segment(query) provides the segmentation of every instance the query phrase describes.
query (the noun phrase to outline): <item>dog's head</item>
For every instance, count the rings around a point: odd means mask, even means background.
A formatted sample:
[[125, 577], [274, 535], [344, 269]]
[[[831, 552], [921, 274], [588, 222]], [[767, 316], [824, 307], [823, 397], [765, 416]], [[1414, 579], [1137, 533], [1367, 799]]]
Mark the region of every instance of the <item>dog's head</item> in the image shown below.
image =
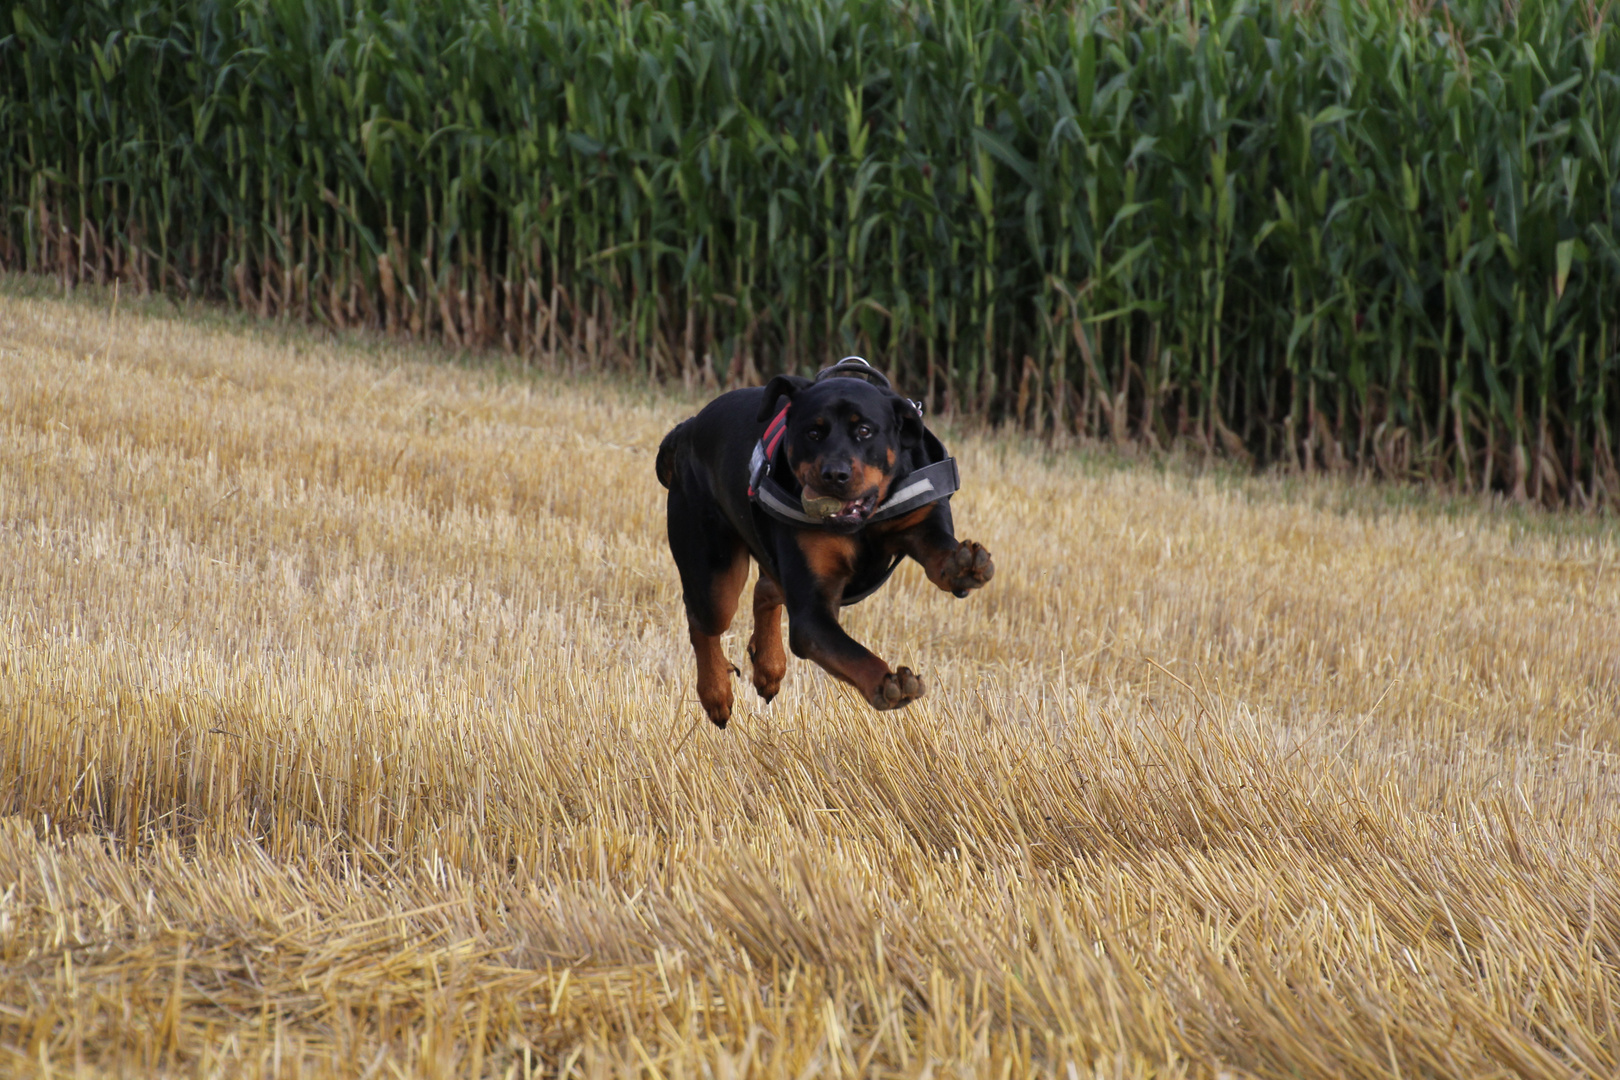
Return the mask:
[[829, 527], [859, 529], [889, 494], [894, 481], [910, 469], [910, 450], [921, 444], [924, 429], [921, 416], [911, 403], [891, 390], [854, 377], [834, 377], [815, 382], [792, 376], [777, 376], [767, 385], [760, 420], [769, 420], [781, 407], [781, 397], [790, 398], [791, 404], [783, 440], [787, 462], [807, 499], [838, 500], [824, 520]]

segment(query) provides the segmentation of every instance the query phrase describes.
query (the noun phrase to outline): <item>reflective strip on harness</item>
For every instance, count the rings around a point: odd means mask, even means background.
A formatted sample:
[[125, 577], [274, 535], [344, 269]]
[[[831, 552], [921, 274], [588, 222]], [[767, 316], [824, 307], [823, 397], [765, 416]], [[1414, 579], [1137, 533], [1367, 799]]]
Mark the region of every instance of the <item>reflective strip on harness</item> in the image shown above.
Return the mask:
[[818, 527], [825, 525], [823, 521], [805, 514], [796, 502], [789, 502], [786, 491], [767, 477], [761, 479], [751, 493], [754, 500], [759, 506], [772, 516], [794, 524]]
[[955, 459], [948, 457], [942, 460], [908, 474], [904, 486], [894, 492], [874, 512], [867, 522], [887, 520], [951, 495], [961, 486]]

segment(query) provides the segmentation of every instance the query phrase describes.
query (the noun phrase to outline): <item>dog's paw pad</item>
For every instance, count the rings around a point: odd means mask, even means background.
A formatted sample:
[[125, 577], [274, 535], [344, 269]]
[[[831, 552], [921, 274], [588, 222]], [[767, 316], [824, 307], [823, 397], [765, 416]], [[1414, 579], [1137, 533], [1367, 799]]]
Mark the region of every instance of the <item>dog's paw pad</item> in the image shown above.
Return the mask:
[[908, 668], [903, 667], [886, 675], [873, 693], [871, 701], [874, 707], [880, 710], [900, 708], [921, 697], [926, 693], [926, 688], [922, 679]]
[[987, 549], [977, 542], [968, 540], [961, 542], [959, 546], [946, 560], [942, 569], [942, 577], [951, 591], [958, 597], [964, 596], [973, 589], [980, 588], [991, 580], [994, 574], [993, 560]]

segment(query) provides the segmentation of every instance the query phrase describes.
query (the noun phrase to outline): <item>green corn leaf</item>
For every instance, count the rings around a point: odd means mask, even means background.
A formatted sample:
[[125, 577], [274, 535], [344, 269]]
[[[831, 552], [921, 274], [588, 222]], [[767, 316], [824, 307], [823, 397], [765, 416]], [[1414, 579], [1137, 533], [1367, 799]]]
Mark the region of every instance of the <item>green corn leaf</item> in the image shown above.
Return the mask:
[[1562, 299], [1572, 264], [1576, 257], [1576, 249], [1577, 241], [1573, 239], [1566, 239], [1556, 244], [1556, 271], [1554, 292], [1557, 298]]
[[979, 127], [973, 131], [973, 138], [976, 145], [985, 150], [1010, 167], [1027, 183], [1036, 183], [1035, 166], [996, 133]]

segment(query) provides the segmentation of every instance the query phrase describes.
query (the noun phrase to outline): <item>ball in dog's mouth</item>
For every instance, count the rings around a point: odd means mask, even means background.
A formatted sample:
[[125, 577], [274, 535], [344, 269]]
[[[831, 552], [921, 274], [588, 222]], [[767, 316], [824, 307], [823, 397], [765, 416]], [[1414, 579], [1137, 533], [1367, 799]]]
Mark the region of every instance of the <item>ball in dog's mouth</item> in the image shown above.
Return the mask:
[[839, 524], [851, 524], [865, 519], [871, 512], [875, 503], [875, 495], [870, 494], [854, 500], [843, 500], [833, 496], [815, 496], [807, 489], [801, 493], [801, 505], [806, 515], [818, 520]]

